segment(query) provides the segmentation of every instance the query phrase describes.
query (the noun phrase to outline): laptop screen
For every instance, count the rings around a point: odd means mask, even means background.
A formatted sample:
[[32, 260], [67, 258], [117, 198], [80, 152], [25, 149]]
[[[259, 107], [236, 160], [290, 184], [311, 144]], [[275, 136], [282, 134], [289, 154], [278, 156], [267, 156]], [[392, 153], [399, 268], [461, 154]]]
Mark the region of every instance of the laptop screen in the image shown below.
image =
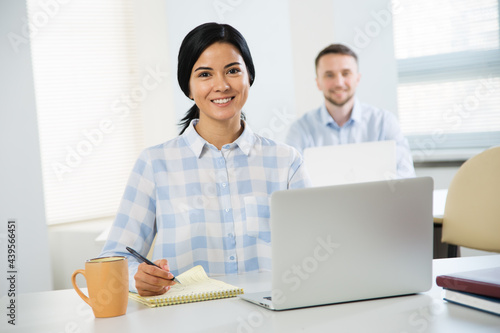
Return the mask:
[[368, 142], [353, 144], [326, 146], [306, 148], [304, 151], [304, 164], [309, 174], [313, 187], [364, 182], [392, 179], [396, 178], [396, 146], [394, 141], [378, 141], [376, 142]]

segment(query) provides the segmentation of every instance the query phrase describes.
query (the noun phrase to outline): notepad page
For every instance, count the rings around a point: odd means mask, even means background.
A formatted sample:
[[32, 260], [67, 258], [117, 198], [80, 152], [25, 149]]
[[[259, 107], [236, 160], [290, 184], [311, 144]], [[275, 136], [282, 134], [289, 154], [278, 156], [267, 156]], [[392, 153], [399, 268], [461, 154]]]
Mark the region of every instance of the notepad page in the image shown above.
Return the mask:
[[163, 298], [169, 298], [173, 299], [184, 296], [188, 297], [198, 295], [205, 295], [211, 293], [215, 294], [214, 296], [220, 293], [223, 297], [223, 292], [228, 291], [236, 290], [240, 288], [238, 288], [221, 281], [211, 279], [204, 281], [189, 285], [185, 285], [181, 279], [182, 284], [177, 284], [171, 287], [171, 288], [165, 295], [154, 296], [154, 298], [162, 299]]
[[[181, 274], [177, 276], [177, 279], [184, 285], [190, 285], [196, 283], [198, 283], [204, 281], [209, 280], [209, 278], [201, 265], [198, 265]], [[173, 286], [180, 285], [178, 284], [177, 284]]]
[[185, 296], [190, 296], [209, 293], [212, 292], [214, 293], [238, 289], [240, 289], [224, 282], [209, 278], [201, 265], [199, 265], [177, 276], [177, 278], [182, 284], [178, 283], [172, 286], [170, 290], [165, 295], [154, 296], [154, 298], [173, 298]]
[[182, 283], [173, 285], [169, 291], [163, 295], [143, 297], [136, 294], [131, 294], [131, 298], [149, 306], [159, 306], [170, 305], [222, 298], [233, 297], [244, 292], [242, 289], [231, 285], [224, 282], [209, 278], [206, 274], [202, 266], [198, 265], [176, 277]]

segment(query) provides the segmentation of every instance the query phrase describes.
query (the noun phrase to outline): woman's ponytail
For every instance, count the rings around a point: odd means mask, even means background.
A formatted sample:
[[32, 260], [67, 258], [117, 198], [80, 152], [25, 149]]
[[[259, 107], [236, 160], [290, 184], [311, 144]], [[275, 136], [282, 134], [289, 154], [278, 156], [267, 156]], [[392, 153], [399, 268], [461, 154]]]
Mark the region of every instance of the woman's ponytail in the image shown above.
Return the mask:
[[194, 104], [187, 112], [185, 116], [183, 117], [179, 123], [179, 124], [182, 128], [179, 134], [181, 136], [188, 127], [193, 119], [198, 119], [200, 114], [199, 108], [198, 108], [196, 104]]

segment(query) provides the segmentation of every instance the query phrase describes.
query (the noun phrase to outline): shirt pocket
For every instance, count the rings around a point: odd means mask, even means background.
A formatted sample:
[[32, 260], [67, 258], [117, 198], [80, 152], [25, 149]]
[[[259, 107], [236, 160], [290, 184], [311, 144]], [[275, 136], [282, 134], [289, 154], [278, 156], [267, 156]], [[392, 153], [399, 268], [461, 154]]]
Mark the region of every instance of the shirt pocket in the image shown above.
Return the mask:
[[244, 202], [246, 217], [246, 230], [248, 236], [257, 238], [267, 242], [271, 242], [270, 231], [270, 196], [249, 196], [244, 198]]

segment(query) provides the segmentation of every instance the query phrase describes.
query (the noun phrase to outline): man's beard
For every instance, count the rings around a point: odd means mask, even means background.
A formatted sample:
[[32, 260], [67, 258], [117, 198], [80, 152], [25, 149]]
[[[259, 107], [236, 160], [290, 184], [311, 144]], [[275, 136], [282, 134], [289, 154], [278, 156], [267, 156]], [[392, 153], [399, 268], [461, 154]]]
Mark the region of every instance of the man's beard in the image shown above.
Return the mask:
[[336, 106], [341, 107], [345, 105], [347, 103], [353, 99], [354, 95], [355, 94], [348, 95], [344, 101], [340, 102], [340, 103], [335, 101], [331, 98], [325, 94], [324, 95], [325, 99], [328, 101], [332, 104]]

